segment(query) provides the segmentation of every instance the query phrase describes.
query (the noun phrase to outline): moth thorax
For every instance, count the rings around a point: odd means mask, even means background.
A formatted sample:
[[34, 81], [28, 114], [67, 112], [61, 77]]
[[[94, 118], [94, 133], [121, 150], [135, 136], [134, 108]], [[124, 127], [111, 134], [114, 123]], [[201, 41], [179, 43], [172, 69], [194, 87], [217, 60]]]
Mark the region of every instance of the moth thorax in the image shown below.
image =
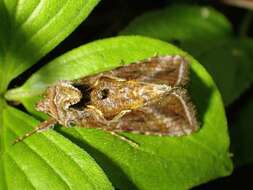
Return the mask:
[[147, 103], [167, 92], [172, 88], [170, 86], [133, 81], [124, 81], [108, 80], [106, 81], [102, 81], [92, 90], [91, 95], [91, 104], [98, 109], [103, 113], [105, 117], [112, 117], [118, 114], [122, 111], [127, 110], [131, 110], [136, 109], [143, 106]]

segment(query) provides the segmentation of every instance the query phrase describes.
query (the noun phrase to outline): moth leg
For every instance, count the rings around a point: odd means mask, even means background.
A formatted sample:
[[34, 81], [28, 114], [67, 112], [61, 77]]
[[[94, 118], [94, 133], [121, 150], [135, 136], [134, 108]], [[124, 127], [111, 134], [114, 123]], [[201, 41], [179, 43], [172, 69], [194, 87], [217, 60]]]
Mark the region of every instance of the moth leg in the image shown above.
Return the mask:
[[113, 118], [112, 120], [108, 121], [108, 124], [116, 122], [118, 122], [118, 120], [124, 116], [126, 114], [132, 111], [130, 110], [124, 110], [122, 111], [114, 117]]
[[91, 115], [95, 116], [96, 120], [101, 123], [106, 124], [107, 122], [107, 121], [103, 114], [100, 110], [95, 107], [91, 105], [87, 105], [87, 107], [91, 113], [94, 113]]
[[111, 135], [112, 135], [118, 138], [123, 141], [127, 142], [128, 144], [134, 148], [139, 148], [139, 144], [138, 144], [135, 142], [121, 135], [116, 132], [112, 131], [109, 131]]
[[41, 132], [47, 130], [51, 128], [56, 124], [58, 123], [57, 120], [53, 119], [55, 118], [51, 118], [41, 123], [35, 128], [29, 132], [25, 134], [24, 135], [17, 138], [15, 140], [12, 144], [14, 145], [15, 144], [19, 142], [24, 140], [26, 138], [32, 135], [37, 132]]
[[[104, 118], [103, 114], [100, 110], [93, 106], [90, 105], [86, 106], [96, 114], [96, 120], [97, 120], [101, 123], [106, 124], [104, 125], [109, 125], [117, 121], [124, 115], [132, 110], [124, 110], [122, 111], [111, 120], [110, 121], [105, 118]], [[137, 148], [139, 147], [139, 145], [133, 141], [121, 135], [119, 135], [116, 131], [110, 131], [114, 129], [113, 128], [109, 130], [101, 128], [102, 129], [107, 132], [108, 132], [114, 136], [126, 142], [132, 146], [132, 147]]]
[[96, 118], [100, 123], [106, 124], [104, 125], [109, 125], [116, 122], [127, 113], [131, 112], [131, 110], [124, 110], [122, 111], [111, 119], [112, 120], [108, 120], [106, 119], [101, 111], [95, 107], [91, 105], [87, 105], [87, 107], [93, 111], [94, 114], [95, 112]]

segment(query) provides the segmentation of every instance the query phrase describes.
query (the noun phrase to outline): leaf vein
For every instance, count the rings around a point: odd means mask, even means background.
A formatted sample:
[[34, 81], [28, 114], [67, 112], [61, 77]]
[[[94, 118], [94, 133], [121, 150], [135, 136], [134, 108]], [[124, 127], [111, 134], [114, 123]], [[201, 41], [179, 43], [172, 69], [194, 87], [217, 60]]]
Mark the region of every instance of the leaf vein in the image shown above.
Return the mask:
[[[69, 180], [66, 180], [64, 176], [62, 176], [60, 172], [56, 171], [58, 170], [54, 168], [50, 163], [51, 162], [41, 156], [40, 155], [37, 151], [36, 153], [36, 149], [35, 151], [29, 144], [24, 141], [23, 142], [27, 147], [28, 148], [36, 155], [37, 155], [38, 158], [45, 163], [46, 163], [46, 164], [56, 175], [57, 177], [58, 175], [59, 179], [61, 179], [68, 189], [71, 190], [71, 189], [70, 185], [71, 186], [68, 181]], [[9, 126], [8, 128], [16, 135], [18, 134]]]
[[12, 155], [6, 152], [7, 156], [12, 160], [17, 167], [24, 175], [28, 182], [31, 184], [32, 188], [36, 190], [36, 189], [32, 182], [28, 177], [26, 173], [17, 162]]

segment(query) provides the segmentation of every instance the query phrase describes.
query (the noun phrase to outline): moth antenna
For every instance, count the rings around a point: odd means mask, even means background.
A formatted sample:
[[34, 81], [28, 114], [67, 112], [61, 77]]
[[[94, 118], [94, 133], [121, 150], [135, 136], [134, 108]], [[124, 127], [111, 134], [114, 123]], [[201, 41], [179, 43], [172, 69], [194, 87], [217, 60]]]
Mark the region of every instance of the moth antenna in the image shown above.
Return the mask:
[[25, 134], [24, 135], [17, 138], [15, 140], [12, 144], [14, 145], [19, 142], [23, 141], [23, 140], [37, 132], [41, 132], [48, 129], [52, 127], [59, 122], [56, 121], [58, 120], [53, 119], [55, 118], [51, 118], [39, 124], [38, 127], [35, 128], [29, 132]]
[[128, 139], [128, 138], [121, 135], [116, 132], [112, 131], [109, 131], [111, 135], [112, 135], [127, 143], [134, 148], [139, 148], [139, 144], [138, 144], [130, 139]]

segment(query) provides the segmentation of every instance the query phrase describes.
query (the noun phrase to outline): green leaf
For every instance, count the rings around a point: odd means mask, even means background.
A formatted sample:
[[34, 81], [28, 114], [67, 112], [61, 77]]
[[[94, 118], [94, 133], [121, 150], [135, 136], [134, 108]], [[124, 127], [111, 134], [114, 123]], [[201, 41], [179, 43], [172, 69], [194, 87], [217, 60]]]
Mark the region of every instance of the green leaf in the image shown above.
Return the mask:
[[203, 63], [214, 79], [222, 95], [225, 105], [229, 105], [236, 99], [248, 88], [249, 88], [253, 81], [253, 67], [252, 63], [253, 55], [253, 40], [249, 39], [227, 39], [223, 40], [220, 40], [213, 49], [205, 52], [198, 56], [198, 60]]
[[3, 130], [2, 125], [3, 127], [3, 112], [5, 108], [6, 104], [6, 103], [0, 96], [0, 138], [1, 136], [0, 141], [0, 189], [7, 189], [6, 186], [6, 184], [4, 178], [4, 170], [3, 166], [2, 155], [4, 150], [3, 149], [3, 137], [2, 139]]
[[[223, 38], [229, 36], [231, 36], [232, 32], [231, 26], [229, 22], [222, 14], [218, 12], [214, 9], [210, 7], [187, 5], [174, 5], [161, 10], [153, 11], [145, 13], [131, 22], [120, 34], [123, 35], [135, 34], [140, 35], [147, 36], [160, 39], [164, 41], [175, 43], [175, 44], [188, 51], [194, 55], [198, 55], [204, 50], [209, 47], [210, 43], [211, 43], [218, 38]], [[199, 47], [201, 44], [201, 48]]]
[[249, 80], [253, 75], [253, 67], [251, 63], [253, 50], [253, 41], [249, 39], [232, 39], [232, 30], [229, 22], [223, 15], [211, 8], [185, 5], [178, 5], [169, 7], [163, 10], [149, 12], [137, 18], [124, 30], [119, 34], [137, 34], [157, 38], [169, 42], [175, 42], [182, 48], [190, 53], [204, 65], [213, 77], [222, 95], [225, 105], [229, 105], [245, 91], [251, 82], [253, 80]]
[[55, 190], [70, 189], [92, 189], [103, 190], [113, 189], [110, 183], [102, 170], [86, 152], [75, 145], [68, 140], [52, 130], [38, 134], [32, 136], [26, 140], [15, 145], [11, 144], [14, 139], [35, 127], [39, 122], [30, 116], [22, 112], [8, 106], [3, 113], [3, 122], [4, 134], [1, 134], [1, 139], [4, 139], [5, 150], [2, 156], [4, 166], [7, 189], [11, 189], [16, 190], [17, 188], [42, 190], [49, 189]]
[[233, 160], [235, 161], [235, 165], [239, 167], [240, 166], [248, 164], [253, 163], [253, 153], [252, 148], [253, 140], [252, 136], [253, 130], [252, 120], [253, 110], [253, 98], [251, 97], [252, 98], [242, 104], [240, 108], [240, 112], [236, 113], [238, 114], [233, 119], [234, 122], [231, 125], [230, 129], [231, 139], [232, 145], [231, 143], [232, 148], [233, 156], [234, 154]]
[[7, 189], [5, 180], [4, 179], [4, 171], [3, 164], [2, 155], [0, 158], [0, 189]]
[[0, 92], [5, 91], [10, 81], [32, 65], [56, 46], [65, 38], [87, 17], [90, 12], [99, 1], [100, 0], [42, 0], [44, 1], [35, 0], [27, 2], [24, 0], [11, 0], [8, 1], [0, 0], [0, 21], [1, 19], [0, 35]]
[[141, 146], [138, 148], [134, 148], [124, 141], [106, 132], [94, 129], [74, 128], [76, 129], [64, 129], [60, 132], [86, 150], [99, 164], [103, 168], [107, 175], [115, 186], [121, 189], [165, 189], [188, 189], [191, 187], [218, 177], [229, 175], [232, 170], [232, 164], [228, 153], [229, 142], [226, 119], [223, 106], [220, 95], [216, 87], [211, 78], [202, 66], [193, 58], [181, 50], [171, 45], [161, 41], [143, 37], [133, 36], [126, 36], [97, 41], [80, 47], [56, 59], [38, 71], [21, 87], [8, 92], [6, 97], [24, 102], [30, 108], [34, 107], [34, 101], [28, 101], [38, 99], [38, 95], [49, 85], [60, 79], [72, 79], [112, 69], [123, 64], [127, 64], [138, 60], [142, 60], [155, 55], [180, 55], [185, 57], [191, 64], [191, 80], [189, 88], [193, 101], [196, 105], [201, 126], [200, 131], [192, 135], [180, 138], [174, 137], [167, 137], [149, 136], [125, 133], [123, 135], [136, 142]]

